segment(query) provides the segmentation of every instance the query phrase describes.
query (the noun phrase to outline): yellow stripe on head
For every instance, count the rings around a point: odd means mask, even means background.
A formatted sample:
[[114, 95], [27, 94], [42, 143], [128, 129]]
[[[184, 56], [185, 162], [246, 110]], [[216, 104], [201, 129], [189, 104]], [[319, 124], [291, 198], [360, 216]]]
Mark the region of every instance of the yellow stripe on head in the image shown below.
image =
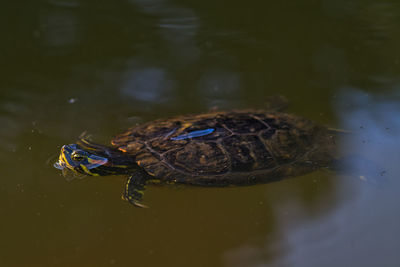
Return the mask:
[[86, 173], [92, 176], [99, 176], [99, 174], [90, 172], [90, 171], [85, 165], [81, 164], [80, 165], [80, 166], [85, 172]]

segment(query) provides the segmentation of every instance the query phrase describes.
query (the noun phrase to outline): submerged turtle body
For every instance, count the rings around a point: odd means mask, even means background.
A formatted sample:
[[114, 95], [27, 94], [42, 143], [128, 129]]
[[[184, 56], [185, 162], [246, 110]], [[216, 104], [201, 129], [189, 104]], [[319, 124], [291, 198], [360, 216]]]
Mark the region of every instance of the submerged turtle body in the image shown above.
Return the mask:
[[130, 174], [122, 197], [137, 206], [144, 207], [141, 203], [145, 186], [150, 181], [164, 181], [170, 183], [180, 183], [205, 186], [247, 185], [278, 180], [286, 177], [302, 175], [321, 167], [328, 166], [333, 159], [334, 141], [328, 129], [304, 118], [284, 113], [255, 110], [241, 110], [243, 111], [217, 112], [158, 120], [134, 127], [112, 139], [113, 147], [103, 146], [81, 138], [76, 144], [64, 145], [61, 149], [60, 157], [55, 167], [64, 171], [69, 170], [90, 175]]
[[112, 140], [112, 144], [122, 151], [132, 156], [138, 165], [144, 169], [148, 174], [164, 181], [210, 186], [242, 185], [273, 181], [284, 177], [301, 175], [320, 167], [328, 165], [332, 158], [333, 140], [327, 129], [316, 124], [309, 120], [296, 116], [284, 113], [271, 113], [260, 110], [246, 110], [244, 111], [218, 112], [191, 116], [183, 116], [170, 119], [158, 120], [132, 128]]

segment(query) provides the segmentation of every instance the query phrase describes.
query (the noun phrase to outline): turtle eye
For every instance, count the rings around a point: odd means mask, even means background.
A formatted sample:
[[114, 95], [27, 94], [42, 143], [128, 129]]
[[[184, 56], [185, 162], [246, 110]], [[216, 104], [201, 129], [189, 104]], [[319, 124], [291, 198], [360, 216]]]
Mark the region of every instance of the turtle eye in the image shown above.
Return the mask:
[[74, 152], [71, 154], [71, 158], [75, 161], [81, 161], [85, 159], [86, 157], [85, 155], [81, 154], [78, 152]]

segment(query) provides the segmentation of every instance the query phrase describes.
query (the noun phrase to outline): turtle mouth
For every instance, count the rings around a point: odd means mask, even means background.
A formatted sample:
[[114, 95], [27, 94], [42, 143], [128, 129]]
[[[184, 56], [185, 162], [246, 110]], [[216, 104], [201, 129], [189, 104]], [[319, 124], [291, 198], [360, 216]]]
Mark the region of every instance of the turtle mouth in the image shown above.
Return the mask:
[[53, 164], [53, 167], [62, 171], [62, 175], [65, 177], [67, 177], [68, 171], [69, 173], [69, 168], [67, 167], [65, 163], [60, 160], [59, 160]]
[[55, 162], [53, 165], [53, 167], [57, 168], [55, 169], [64, 170], [66, 168], [65, 164], [59, 160], [60, 161]]
[[67, 181], [71, 181], [75, 179], [82, 179], [86, 177], [87, 175], [88, 174], [77, 171], [74, 169], [69, 168], [66, 163], [61, 160], [58, 161], [53, 164], [53, 165], [55, 168], [61, 170], [62, 175]]

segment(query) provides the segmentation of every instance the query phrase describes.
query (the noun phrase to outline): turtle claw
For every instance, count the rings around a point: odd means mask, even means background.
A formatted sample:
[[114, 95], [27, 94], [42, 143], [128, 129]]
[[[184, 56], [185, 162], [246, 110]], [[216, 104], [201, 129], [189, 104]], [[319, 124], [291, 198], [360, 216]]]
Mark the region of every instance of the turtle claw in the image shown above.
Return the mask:
[[142, 208], [148, 208], [150, 207], [146, 205], [139, 202], [134, 202], [130, 203], [137, 207]]
[[128, 196], [122, 195], [121, 198], [125, 201], [126, 201], [135, 206], [141, 208], [148, 208], [150, 207], [134, 199], [130, 196]]

